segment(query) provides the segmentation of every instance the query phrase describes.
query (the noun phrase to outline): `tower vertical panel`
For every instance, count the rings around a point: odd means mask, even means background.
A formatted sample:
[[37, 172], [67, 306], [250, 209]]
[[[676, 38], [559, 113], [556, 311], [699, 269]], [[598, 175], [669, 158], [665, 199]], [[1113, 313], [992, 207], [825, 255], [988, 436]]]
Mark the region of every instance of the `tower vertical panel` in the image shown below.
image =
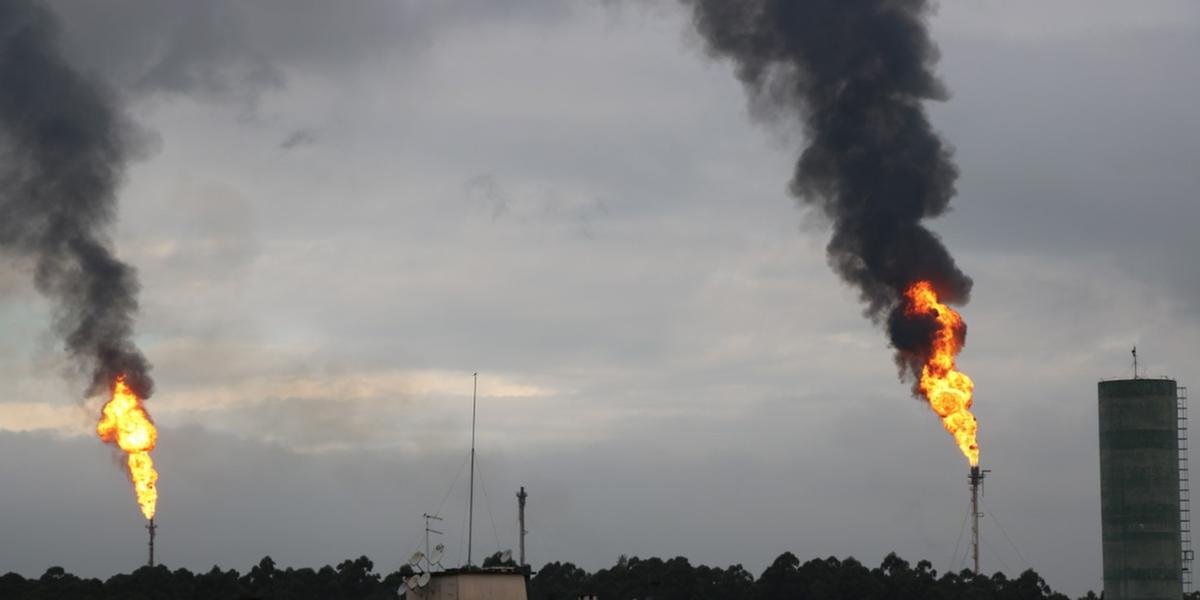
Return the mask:
[[1128, 379], [1100, 382], [1098, 389], [1103, 568], [1105, 597], [1109, 600], [1179, 600], [1183, 594], [1182, 559], [1178, 402], [1176, 381], [1166, 379]]

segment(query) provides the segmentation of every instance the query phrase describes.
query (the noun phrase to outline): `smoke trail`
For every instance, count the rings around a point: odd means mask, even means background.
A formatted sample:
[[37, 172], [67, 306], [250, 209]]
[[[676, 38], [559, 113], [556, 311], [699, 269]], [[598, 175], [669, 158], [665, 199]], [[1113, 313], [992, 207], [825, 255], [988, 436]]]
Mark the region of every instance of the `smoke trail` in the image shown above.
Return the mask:
[[958, 173], [949, 148], [932, 129], [921, 102], [946, 99], [947, 93], [931, 69], [939, 57], [925, 26], [931, 3], [924, 0], [681, 0], [693, 9], [694, 23], [712, 56], [730, 58], [756, 106], [769, 109], [772, 115], [795, 118], [803, 125], [809, 143], [798, 160], [789, 190], [804, 203], [818, 208], [832, 223], [833, 234], [827, 248], [831, 268], [860, 291], [866, 315], [878, 322], [886, 321], [898, 365], [918, 378], [937, 326], [931, 318], [906, 315], [901, 307], [904, 290], [917, 281], [930, 280], [944, 302], [966, 303], [973, 282], [958, 267], [937, 236], [921, 224], [922, 219], [939, 216], [947, 209]]
[[33, 261], [36, 288], [54, 301], [54, 329], [62, 335], [67, 352], [91, 378], [89, 393], [108, 392], [119, 374], [125, 374], [130, 387], [143, 399], [153, 391], [148, 363], [132, 342], [133, 318], [136, 311], [138, 284], [134, 270], [114, 257], [107, 233], [115, 217], [117, 189], [133, 145], [134, 131], [112, 95], [68, 66], [59, 52], [58, 24], [48, 9], [34, 0], [0, 0], [0, 250]]

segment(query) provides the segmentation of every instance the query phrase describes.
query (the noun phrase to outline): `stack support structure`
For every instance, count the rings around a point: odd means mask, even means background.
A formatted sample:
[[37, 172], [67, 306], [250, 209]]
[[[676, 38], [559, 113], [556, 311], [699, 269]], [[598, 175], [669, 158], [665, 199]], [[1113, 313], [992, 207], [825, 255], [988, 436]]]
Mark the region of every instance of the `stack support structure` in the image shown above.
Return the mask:
[[1179, 391], [1175, 380], [1135, 378], [1099, 382], [1098, 397], [1104, 596], [1107, 600], [1178, 600], [1182, 597], [1184, 552], [1182, 545], [1181, 481], [1180, 436], [1185, 430], [1179, 420]]
[[148, 567], [155, 567], [155, 557], [154, 546], [157, 527], [153, 517], [148, 520], [146, 527], [149, 534], [148, 545]]
[[977, 465], [970, 467], [969, 481], [971, 494], [970, 504], [971, 520], [973, 574], [977, 575], [981, 574], [980, 565], [980, 535], [979, 520], [982, 514], [979, 508], [979, 498], [983, 481], [986, 472]]
[[519, 566], [523, 568], [527, 565], [526, 561], [525, 544], [525, 539], [528, 532], [525, 525], [525, 513], [526, 503], [528, 495], [522, 485], [517, 495], [518, 501], [519, 548]]

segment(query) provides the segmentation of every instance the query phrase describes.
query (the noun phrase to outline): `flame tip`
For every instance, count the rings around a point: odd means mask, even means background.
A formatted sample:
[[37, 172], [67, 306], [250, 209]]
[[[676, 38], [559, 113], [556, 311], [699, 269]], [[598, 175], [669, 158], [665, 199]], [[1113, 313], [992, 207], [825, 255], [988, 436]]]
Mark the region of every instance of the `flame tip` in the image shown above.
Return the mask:
[[941, 301], [931, 280], [917, 280], [904, 291], [904, 314], [912, 316], [922, 315], [933, 316], [939, 325], [931, 340], [930, 352], [924, 363], [917, 386], [935, 412], [942, 420], [944, 428], [955, 438], [956, 443], [971, 465], [978, 466], [979, 447], [976, 436], [978, 424], [975, 417], [970, 411], [973, 401], [974, 382], [965, 374], [957, 370], [955, 359], [963, 344], [962, 333], [965, 325], [959, 313]]
[[152, 520], [156, 511], [158, 474], [149, 453], [155, 448], [157, 441], [157, 430], [142, 401], [128, 385], [126, 375], [122, 373], [116, 376], [113, 383], [112, 397], [102, 408], [101, 418], [96, 427], [97, 434], [103, 442], [115, 444], [127, 454], [127, 472], [134, 486], [137, 501], [144, 516]]

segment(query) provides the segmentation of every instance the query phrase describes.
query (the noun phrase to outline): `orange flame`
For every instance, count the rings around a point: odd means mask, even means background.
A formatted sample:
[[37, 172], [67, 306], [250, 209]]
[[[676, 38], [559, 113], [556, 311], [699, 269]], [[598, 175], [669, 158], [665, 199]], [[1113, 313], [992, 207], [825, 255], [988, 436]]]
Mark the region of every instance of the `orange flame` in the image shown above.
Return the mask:
[[127, 455], [128, 471], [134, 486], [138, 504], [147, 520], [153, 518], [156, 510], [157, 493], [156, 484], [158, 476], [149, 453], [156, 446], [157, 430], [145, 409], [142, 402], [130, 388], [122, 374], [115, 382], [112, 397], [103, 407], [101, 419], [96, 428], [98, 436], [106, 443], [116, 443]]
[[965, 374], [955, 369], [955, 358], [961, 349], [962, 340], [960, 333], [965, 325], [959, 313], [940, 301], [930, 281], [918, 281], [906, 290], [905, 295], [908, 302], [904, 312], [909, 315], [934, 315], [939, 326], [934, 336], [931, 353], [923, 367], [918, 386], [934, 411], [940, 417], [945, 428], [955, 439], [957, 444], [972, 466], [977, 466], [979, 461], [979, 446], [976, 438], [977, 422], [970, 410], [973, 403], [973, 381]]

